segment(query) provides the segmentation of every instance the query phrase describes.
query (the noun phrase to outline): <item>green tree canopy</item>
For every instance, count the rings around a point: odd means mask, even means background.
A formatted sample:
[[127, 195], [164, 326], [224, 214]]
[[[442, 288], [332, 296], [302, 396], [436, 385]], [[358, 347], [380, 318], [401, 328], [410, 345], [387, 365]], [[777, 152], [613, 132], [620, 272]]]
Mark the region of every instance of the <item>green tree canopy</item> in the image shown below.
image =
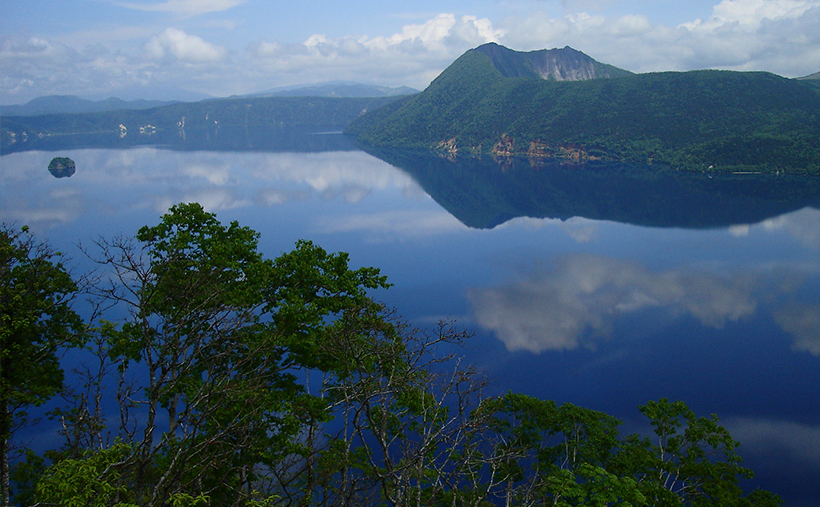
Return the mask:
[[24, 421], [27, 407], [40, 405], [62, 389], [64, 376], [59, 360], [59, 352], [63, 347], [77, 345], [81, 342], [82, 321], [68, 304], [78, 287], [60, 261], [60, 254], [52, 250], [48, 244], [37, 242], [24, 226], [20, 231], [4, 225], [0, 230], [0, 459], [2, 463], [2, 505], [9, 505], [9, 470], [8, 465], [10, 442], [15, 428]]

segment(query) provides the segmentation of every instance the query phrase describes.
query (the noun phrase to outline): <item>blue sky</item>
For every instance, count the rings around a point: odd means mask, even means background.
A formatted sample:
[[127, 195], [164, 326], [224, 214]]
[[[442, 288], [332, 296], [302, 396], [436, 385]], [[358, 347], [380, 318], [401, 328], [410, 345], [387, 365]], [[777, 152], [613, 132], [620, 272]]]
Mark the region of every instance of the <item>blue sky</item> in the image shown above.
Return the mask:
[[340, 80], [423, 89], [445, 67], [466, 50], [491, 40], [521, 51], [570, 45], [600, 61], [638, 72], [710, 68], [770, 71], [793, 78], [820, 71], [820, 0], [503, 0], [386, 2], [373, 0], [322, 1], [229, 0], [0, 0], [0, 104], [19, 104], [41, 95], [70, 94], [95, 99], [117, 96], [123, 98], [191, 98], [197, 94], [223, 96], [256, 92], [276, 87]]

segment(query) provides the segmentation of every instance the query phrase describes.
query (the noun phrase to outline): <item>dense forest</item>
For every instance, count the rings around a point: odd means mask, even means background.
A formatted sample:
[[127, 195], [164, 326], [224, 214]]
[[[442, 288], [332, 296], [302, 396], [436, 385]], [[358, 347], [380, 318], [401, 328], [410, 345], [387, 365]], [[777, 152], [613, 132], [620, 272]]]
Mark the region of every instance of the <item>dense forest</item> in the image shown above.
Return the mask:
[[579, 81], [563, 82], [525, 77], [505, 77], [484, 51], [470, 50], [448, 67], [424, 92], [405, 98], [355, 120], [346, 131], [372, 146], [429, 148], [454, 154], [522, 155], [534, 158], [556, 158], [580, 162], [595, 160], [664, 164], [680, 169], [820, 173], [820, 95], [810, 80], [793, 80], [762, 72], [701, 71], [652, 73]]
[[[352, 268], [346, 253], [330, 253], [306, 240], [273, 260], [258, 252], [258, 233], [235, 222], [225, 225], [197, 204], [181, 204], [131, 237], [101, 239], [84, 251], [99, 267], [94, 273], [72, 276], [61, 255], [22, 228], [0, 227], [0, 440], [3, 505], [78, 506], [86, 507], [331, 505], [336, 506], [609, 506], [775, 506], [780, 498], [762, 490], [744, 491], [744, 481], [754, 473], [741, 465], [737, 444], [715, 415], [697, 416], [682, 401], [651, 400], [636, 409], [645, 417], [647, 434], [621, 435], [619, 420], [603, 412], [514, 393], [485, 398], [483, 373], [461, 363], [457, 346], [469, 341], [469, 333], [446, 321], [431, 329], [414, 329], [373, 297], [390, 285], [375, 267]], [[16, 447], [33, 408], [48, 401], [54, 406], [49, 416], [59, 423], [61, 444], [41, 453]], [[69, 374], [61, 357], [73, 357]], [[89, 315], [78, 315], [81, 302]]]

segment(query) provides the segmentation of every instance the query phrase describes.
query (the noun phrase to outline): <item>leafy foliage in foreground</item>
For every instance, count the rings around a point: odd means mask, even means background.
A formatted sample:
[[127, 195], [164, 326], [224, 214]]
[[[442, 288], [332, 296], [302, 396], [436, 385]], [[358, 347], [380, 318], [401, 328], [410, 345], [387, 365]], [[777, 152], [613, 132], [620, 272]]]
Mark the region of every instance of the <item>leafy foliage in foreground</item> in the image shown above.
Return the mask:
[[[156, 226], [141, 228], [135, 237], [100, 241], [94, 254], [104, 274], [92, 290], [104, 309], [120, 316], [117, 320], [97, 322], [90, 330], [89, 365], [65, 408], [58, 411], [65, 446], [47, 453], [50, 464], [33, 453], [14, 470], [16, 494], [45, 506], [246, 506], [484, 506], [488, 505], [571, 506], [779, 505], [779, 498], [767, 492], [743, 493], [740, 482], [752, 472], [740, 466], [736, 443], [715, 417], [698, 417], [681, 402], [652, 401], [640, 408], [655, 433], [621, 437], [618, 420], [602, 412], [513, 393], [485, 399], [482, 377], [451, 351], [469, 336], [446, 322], [430, 332], [411, 329], [370, 297], [369, 291], [389, 286], [376, 268], [350, 268], [347, 254], [331, 254], [307, 241], [272, 261], [257, 252], [258, 233], [234, 222], [225, 226], [195, 203], [172, 207]], [[115, 385], [116, 413], [100, 411], [98, 402]]]
[[504, 78], [482, 51], [470, 50], [452, 64], [426, 90], [355, 120], [346, 130], [366, 143], [377, 146], [406, 147], [501, 155], [525, 155], [538, 158], [551, 157], [580, 161], [594, 159], [669, 164], [677, 168], [704, 170], [751, 170], [820, 173], [820, 95], [805, 82], [783, 78], [769, 73], [714, 71], [649, 73], [614, 78], [572, 82], [547, 81], [531, 78]]
[[62, 390], [64, 377], [58, 353], [63, 347], [81, 345], [82, 320], [71, 308], [69, 303], [78, 287], [61, 262], [61, 255], [46, 244], [37, 242], [25, 227], [19, 231], [4, 225], [0, 229], [0, 504], [9, 505], [9, 459], [13, 450], [12, 439], [15, 432], [27, 424], [27, 409], [43, 404]]

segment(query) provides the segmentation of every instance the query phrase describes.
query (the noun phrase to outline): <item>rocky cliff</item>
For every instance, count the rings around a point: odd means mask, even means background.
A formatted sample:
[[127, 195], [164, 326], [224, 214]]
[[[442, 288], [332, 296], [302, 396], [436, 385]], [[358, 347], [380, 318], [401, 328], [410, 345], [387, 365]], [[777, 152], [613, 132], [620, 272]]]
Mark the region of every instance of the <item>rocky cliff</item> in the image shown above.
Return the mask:
[[568, 46], [561, 49], [542, 50], [526, 52], [519, 52], [494, 43], [487, 43], [473, 50], [487, 55], [496, 69], [505, 77], [514, 77], [537, 78], [556, 81], [577, 81], [625, 76], [633, 74], [626, 70], [598, 62], [587, 55]]

